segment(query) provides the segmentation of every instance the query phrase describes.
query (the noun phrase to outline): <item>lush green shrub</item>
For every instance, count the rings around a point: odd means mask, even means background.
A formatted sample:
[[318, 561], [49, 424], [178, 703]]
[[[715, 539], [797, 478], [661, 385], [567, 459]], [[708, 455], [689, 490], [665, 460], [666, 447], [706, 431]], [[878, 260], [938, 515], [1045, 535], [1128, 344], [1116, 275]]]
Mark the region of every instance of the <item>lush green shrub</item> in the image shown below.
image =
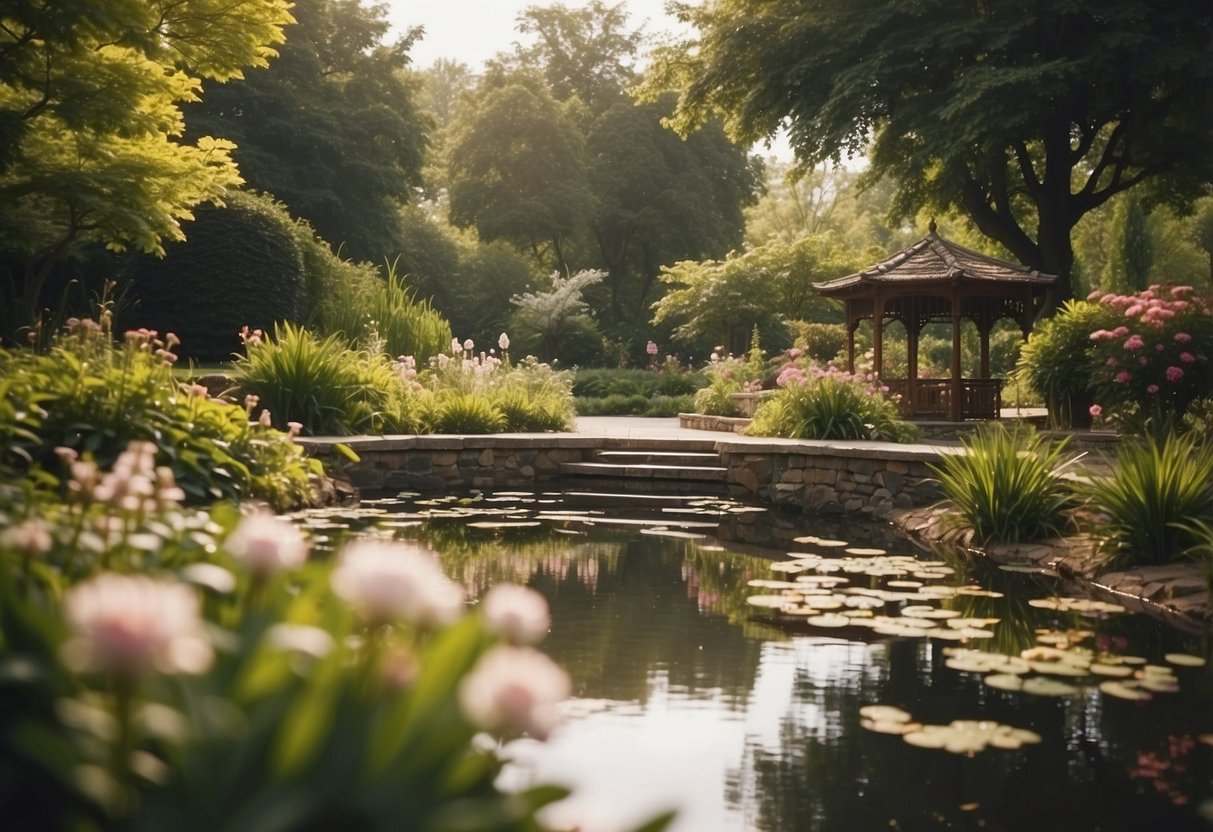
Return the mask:
[[802, 322], [795, 323], [796, 334], [795, 347], [803, 349], [808, 356], [823, 365], [835, 360], [847, 347], [847, 336], [846, 325], [839, 323]]
[[755, 392], [762, 389], [766, 370], [766, 364], [755, 331], [752, 350], [744, 357], [722, 356], [714, 352], [709, 363], [704, 370], [708, 384], [695, 393], [694, 404], [696, 412], [712, 415], [732, 417], [740, 415], [737, 407], [731, 398], [732, 394], [744, 392]]
[[656, 396], [648, 400], [642, 414], [647, 417], [674, 417], [682, 413], [693, 412], [694, 404], [694, 397], [686, 395], [679, 396]]
[[1094, 345], [1090, 337], [1091, 333], [1109, 324], [1109, 311], [1091, 301], [1066, 301], [1052, 317], [1038, 322], [1027, 343], [1023, 346], [1017, 368], [1032, 387], [1040, 393], [1049, 408], [1051, 421], [1062, 426], [1090, 424], [1089, 408], [1094, 401], [1093, 386], [1096, 367], [1093, 355]]
[[681, 396], [692, 395], [707, 383], [703, 374], [679, 366], [676, 360], [668, 360], [655, 370], [637, 369], [579, 368], [576, 372], [572, 389], [575, 396], [582, 398], [604, 398], [608, 396]]
[[1213, 348], [1213, 300], [1197, 292], [1190, 286], [1154, 286], [1133, 295], [1104, 294], [1098, 297], [1098, 305], [1116, 325], [1090, 331], [1094, 389], [1097, 397], [1097, 412], [1132, 432], [1152, 431], [1158, 435], [1178, 426], [1185, 411], [1196, 399], [1213, 389], [1213, 367], [1209, 366]]
[[1208, 446], [1213, 445], [1213, 397], [1203, 397], [1193, 401], [1184, 414], [1182, 422], [1182, 429], [1195, 436], [1200, 444]]
[[1066, 441], [1051, 443], [1030, 428], [1007, 429], [999, 423], [980, 427], [973, 435], [962, 439], [964, 453], [942, 456], [939, 465], [930, 466], [938, 476], [942, 490], [955, 507], [958, 520], [974, 531], [977, 540], [1012, 543], [1049, 537], [1058, 533], [1064, 525], [1063, 511], [1074, 501], [1073, 489], [1059, 474], [1079, 458], [1065, 456]]
[[487, 397], [474, 393], [454, 391], [444, 391], [430, 397], [425, 404], [423, 422], [429, 432], [444, 434], [485, 434], [501, 432], [507, 429], [507, 417]]
[[900, 419], [897, 404], [860, 377], [833, 371], [796, 378], [781, 376], [782, 388], [760, 404], [746, 434], [758, 436], [775, 436], [787, 438], [852, 440], [865, 439], [899, 442], [911, 441], [917, 437], [917, 427]]
[[273, 338], [255, 332], [246, 334], [246, 353], [235, 362], [235, 380], [244, 394], [253, 395], [275, 425], [286, 425], [295, 421], [309, 434], [343, 435], [389, 432], [410, 432], [415, 429], [412, 398], [405, 382], [382, 353], [351, 349], [342, 337], [335, 335], [321, 338], [300, 327], [284, 324], [275, 328]]
[[172, 374], [174, 336], [163, 342], [147, 331], [129, 332], [121, 348], [112, 347], [108, 331], [91, 321], [74, 321], [70, 332], [57, 338], [49, 354], [0, 350], [0, 378], [4, 378], [4, 405], [0, 407], [0, 439], [5, 440], [1, 463], [21, 472], [36, 466], [46, 471], [58, 471], [57, 449], [63, 448], [107, 470], [133, 439], [154, 442], [158, 464], [169, 468], [186, 494], [196, 500], [257, 498], [282, 507], [305, 501], [309, 495], [309, 477], [320, 470], [287, 435], [252, 422], [243, 408], [208, 398], [205, 389], [179, 384]]
[[1118, 566], [1168, 563], [1199, 543], [1190, 525], [1195, 522], [1213, 523], [1213, 445], [1200, 445], [1192, 434], [1171, 434], [1161, 437], [1148, 435], [1139, 441], [1124, 441], [1118, 448], [1111, 475], [1093, 476], [1084, 490], [1100, 517], [1092, 530], [1112, 564]]
[[223, 361], [241, 348], [237, 334], [243, 324], [266, 330], [279, 321], [303, 321], [307, 311], [306, 285], [302, 255], [296, 236], [296, 226], [284, 207], [267, 196], [237, 192], [228, 195], [225, 207], [207, 206], [196, 209], [196, 218], [186, 229], [188, 240], [167, 244], [164, 259], [143, 255], [131, 255], [124, 270], [138, 304], [126, 317], [123, 324], [176, 333], [182, 340], [181, 355], [203, 361]]

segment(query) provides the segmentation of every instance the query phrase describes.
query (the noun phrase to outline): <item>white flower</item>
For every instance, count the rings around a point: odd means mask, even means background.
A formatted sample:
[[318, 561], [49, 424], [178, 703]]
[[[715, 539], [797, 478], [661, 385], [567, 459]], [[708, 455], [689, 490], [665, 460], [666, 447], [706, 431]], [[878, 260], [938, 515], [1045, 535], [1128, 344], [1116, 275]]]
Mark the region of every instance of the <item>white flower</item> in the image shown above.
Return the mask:
[[460, 684], [458, 693], [460, 705], [466, 717], [477, 727], [497, 733], [524, 732], [539, 740], [545, 740], [559, 721], [558, 704], [572, 693], [570, 677], [546, 655], [531, 648], [506, 646], [499, 646], [486, 653]]
[[550, 623], [548, 604], [541, 594], [528, 588], [512, 584], [499, 584], [490, 589], [483, 600], [482, 609], [487, 626], [491, 631], [499, 634], [509, 642], [517, 644], [532, 644], [542, 640], [547, 633]]
[[498, 345], [500, 349], [504, 351], [509, 349], [510, 343], [507, 333], [502, 332], [499, 337], [498, 341]]
[[74, 636], [64, 645], [64, 660], [72, 669], [106, 671], [128, 679], [137, 677], [152, 669], [168, 672], [201, 673], [209, 667], [213, 658], [212, 647], [204, 636], [197, 597], [190, 587], [145, 577], [104, 573], [68, 591], [64, 599], [65, 614]]
[[469, 352], [474, 349], [474, 343], [472, 339], [468, 339], [463, 342], [463, 349]]
[[337, 595], [354, 605], [369, 623], [376, 624], [402, 619], [421, 626], [431, 626], [449, 623], [459, 616], [463, 607], [463, 590], [444, 576], [434, 553], [417, 545], [364, 539], [345, 547], [331, 578], [332, 586]]
[[271, 412], [267, 409], [263, 409], [258, 420], [261, 427], [268, 428], [272, 426], [272, 419]]
[[453, 355], [462, 351], [462, 348], [458, 339], [453, 337], [451, 344], [451, 351]]
[[52, 548], [53, 542], [52, 536], [44, 523], [36, 518], [30, 518], [4, 532], [0, 537], [0, 541], [16, 550], [22, 554], [29, 556], [44, 554]]
[[267, 513], [258, 513], [245, 516], [225, 542], [225, 549], [255, 577], [259, 579], [267, 578], [282, 570], [295, 568], [303, 564], [307, 557], [307, 546], [301, 532], [292, 524]]

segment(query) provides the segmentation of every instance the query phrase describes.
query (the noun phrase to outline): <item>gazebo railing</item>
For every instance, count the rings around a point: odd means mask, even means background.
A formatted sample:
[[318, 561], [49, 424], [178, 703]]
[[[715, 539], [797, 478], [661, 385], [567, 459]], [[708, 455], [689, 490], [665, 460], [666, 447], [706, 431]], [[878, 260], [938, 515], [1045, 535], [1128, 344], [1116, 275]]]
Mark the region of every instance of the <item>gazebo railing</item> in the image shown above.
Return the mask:
[[[920, 419], [928, 418], [951, 419], [952, 380], [948, 379], [916, 379], [912, 397], [909, 393], [909, 385], [907, 379], [886, 379], [881, 382], [889, 388], [889, 392], [901, 396], [900, 403], [903, 417]], [[1001, 409], [1002, 379], [961, 379], [961, 419], [997, 419]]]

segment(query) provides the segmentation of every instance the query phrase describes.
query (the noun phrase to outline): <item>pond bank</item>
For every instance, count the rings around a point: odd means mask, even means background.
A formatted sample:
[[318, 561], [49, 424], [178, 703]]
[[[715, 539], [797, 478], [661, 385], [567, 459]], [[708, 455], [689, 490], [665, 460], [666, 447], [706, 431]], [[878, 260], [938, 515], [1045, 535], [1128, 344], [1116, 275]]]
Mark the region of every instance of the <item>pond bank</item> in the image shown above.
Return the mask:
[[960, 448], [950, 444], [897, 445], [871, 442], [825, 442], [744, 437], [733, 433], [688, 429], [675, 419], [597, 417], [579, 419], [576, 433], [467, 436], [317, 437], [300, 440], [314, 453], [334, 458], [331, 446], [340, 442], [356, 450], [362, 460], [344, 471], [355, 487], [370, 490], [390, 489], [429, 492], [446, 490], [562, 487], [562, 466], [587, 462], [602, 450], [664, 446], [671, 450], [711, 451], [718, 454], [730, 494], [823, 515], [853, 515], [887, 519], [920, 542], [953, 546], [962, 552], [980, 553], [998, 563], [1031, 565], [1052, 571], [1108, 599], [1154, 615], [1184, 629], [1199, 631], [1213, 623], [1207, 584], [1198, 564], [1179, 564], [1100, 573], [1092, 540], [1080, 536], [1029, 544], [974, 547], [969, 536], [946, 531], [940, 493], [927, 465]]

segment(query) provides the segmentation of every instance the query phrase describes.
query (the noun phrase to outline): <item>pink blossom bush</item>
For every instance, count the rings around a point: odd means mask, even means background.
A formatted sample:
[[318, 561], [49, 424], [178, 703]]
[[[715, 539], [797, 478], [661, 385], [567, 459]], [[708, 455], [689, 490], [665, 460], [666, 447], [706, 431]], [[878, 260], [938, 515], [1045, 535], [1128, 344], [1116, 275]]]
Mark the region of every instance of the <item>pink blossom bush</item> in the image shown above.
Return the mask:
[[1213, 299], [1188, 285], [1154, 285], [1143, 291], [1128, 295], [1094, 292], [1087, 299], [1099, 305], [1109, 325], [1091, 332], [1093, 369], [1092, 386], [1105, 417], [1120, 421], [1131, 429], [1142, 429], [1152, 422], [1159, 428], [1180, 418], [1193, 400], [1209, 392], [1213, 377], [1209, 363], [1213, 350]]

